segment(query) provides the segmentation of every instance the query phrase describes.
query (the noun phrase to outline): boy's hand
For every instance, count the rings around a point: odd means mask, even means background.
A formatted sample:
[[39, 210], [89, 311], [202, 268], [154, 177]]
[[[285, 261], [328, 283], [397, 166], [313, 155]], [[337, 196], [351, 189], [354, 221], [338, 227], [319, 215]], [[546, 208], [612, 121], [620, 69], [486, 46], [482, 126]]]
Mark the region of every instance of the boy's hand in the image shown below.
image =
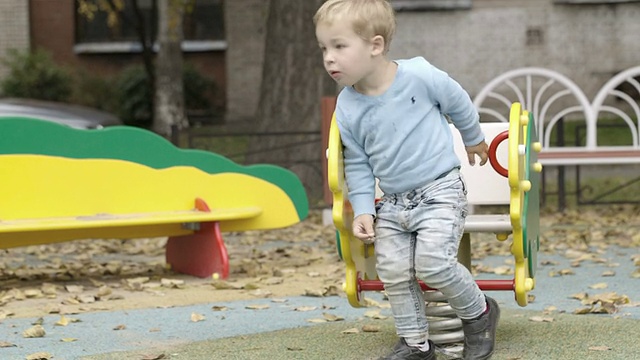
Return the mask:
[[355, 218], [352, 224], [352, 230], [355, 236], [366, 244], [372, 244], [375, 239], [375, 235], [373, 225], [373, 215], [369, 214], [361, 214]]
[[480, 165], [484, 165], [488, 159], [488, 147], [487, 143], [483, 140], [482, 142], [474, 146], [469, 146], [465, 147], [468, 156], [468, 160], [470, 165], [475, 165], [475, 155], [479, 156], [481, 160]]

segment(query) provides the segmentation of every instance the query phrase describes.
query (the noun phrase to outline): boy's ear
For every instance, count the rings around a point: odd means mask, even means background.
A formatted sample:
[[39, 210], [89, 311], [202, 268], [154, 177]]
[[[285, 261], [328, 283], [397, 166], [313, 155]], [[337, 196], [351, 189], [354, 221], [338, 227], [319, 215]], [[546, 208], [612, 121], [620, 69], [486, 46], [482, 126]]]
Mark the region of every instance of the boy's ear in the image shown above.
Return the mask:
[[372, 49], [372, 56], [377, 56], [383, 54], [385, 49], [385, 42], [384, 38], [380, 35], [376, 35], [371, 39]]

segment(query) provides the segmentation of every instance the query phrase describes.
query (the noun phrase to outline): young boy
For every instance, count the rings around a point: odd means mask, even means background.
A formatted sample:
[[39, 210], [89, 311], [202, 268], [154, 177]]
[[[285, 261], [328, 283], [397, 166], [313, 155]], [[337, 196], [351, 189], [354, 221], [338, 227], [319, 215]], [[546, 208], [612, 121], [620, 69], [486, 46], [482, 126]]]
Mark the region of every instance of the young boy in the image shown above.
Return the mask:
[[[488, 148], [479, 124], [479, 116], [466, 92], [454, 80], [421, 57], [405, 60], [389, 61], [386, 56], [395, 28], [394, 12], [387, 0], [329, 0], [323, 4], [314, 17], [317, 38], [322, 51], [325, 69], [338, 84], [345, 87], [338, 96], [336, 116], [344, 148], [344, 160], [349, 199], [354, 209], [353, 231], [355, 236], [366, 243], [375, 243], [376, 269], [388, 295], [399, 340], [392, 352], [382, 359], [436, 359], [433, 343], [428, 338], [428, 326], [425, 314], [425, 303], [417, 278], [442, 292], [463, 322], [464, 338], [463, 359], [489, 359], [493, 352], [499, 309], [495, 300], [484, 296], [465, 267], [458, 263], [456, 256], [467, 212], [466, 187], [459, 170], [460, 162], [454, 152], [447, 116], [463, 137], [470, 164], [474, 165], [476, 155], [480, 157], [482, 166], [487, 160]], [[375, 178], [384, 194], [380, 202], [374, 205]]]

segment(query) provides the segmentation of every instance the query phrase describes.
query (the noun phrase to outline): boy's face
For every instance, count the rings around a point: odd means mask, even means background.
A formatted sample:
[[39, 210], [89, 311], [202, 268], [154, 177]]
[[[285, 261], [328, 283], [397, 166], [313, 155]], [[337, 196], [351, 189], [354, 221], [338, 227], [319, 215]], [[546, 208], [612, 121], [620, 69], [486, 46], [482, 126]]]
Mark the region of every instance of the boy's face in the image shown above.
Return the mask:
[[318, 42], [323, 54], [323, 61], [325, 69], [334, 80], [342, 86], [351, 86], [357, 83], [366, 76], [370, 70], [372, 57], [372, 48], [371, 44], [363, 39], [355, 33], [350, 25], [347, 21], [337, 21], [332, 24], [321, 23], [316, 26], [316, 35]]

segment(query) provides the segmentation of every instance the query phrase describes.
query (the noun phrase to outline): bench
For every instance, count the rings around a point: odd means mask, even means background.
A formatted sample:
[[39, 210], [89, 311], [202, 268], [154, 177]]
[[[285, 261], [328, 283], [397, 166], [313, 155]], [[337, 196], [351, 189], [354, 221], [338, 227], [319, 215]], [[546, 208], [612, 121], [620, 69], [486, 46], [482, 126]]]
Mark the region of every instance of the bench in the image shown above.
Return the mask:
[[158, 135], [142, 129], [122, 126], [95, 130], [80, 130], [36, 119], [0, 117], [0, 133], [4, 134], [0, 147], [0, 178], [4, 179], [0, 192], [0, 248], [7, 248], [92, 238], [125, 239], [168, 236], [165, 259], [174, 271], [201, 277], [216, 276], [226, 278], [229, 273], [228, 256], [221, 233], [227, 231], [238, 231], [287, 227], [300, 221], [308, 215], [308, 203], [303, 185], [293, 173], [285, 169], [269, 165], [240, 166], [219, 155], [204, 151], [179, 149]]
[[[579, 170], [582, 165], [619, 165], [640, 164], [640, 105], [638, 101], [640, 97], [640, 65], [623, 71], [609, 79], [597, 92], [591, 102], [578, 85], [564, 75], [548, 69], [533, 67], [522, 68], [509, 71], [496, 77], [485, 85], [474, 98], [474, 102], [481, 116], [481, 121], [486, 122], [490, 121], [507, 122], [504, 110], [513, 102], [521, 102], [525, 108], [532, 110], [542, 148], [539, 158], [542, 165], [558, 167], [559, 208], [564, 208], [566, 202], [565, 197], [564, 166], [576, 166], [576, 190], [579, 196], [580, 186]], [[606, 146], [598, 142], [599, 119], [612, 116], [622, 120], [629, 129], [632, 139], [630, 145]], [[563, 143], [553, 144], [552, 133], [559, 133], [564, 119], [579, 122], [586, 130], [584, 146], [567, 146]]]
[[[490, 166], [472, 167], [467, 164], [467, 157], [459, 135], [454, 136], [456, 152], [461, 159], [462, 165], [461, 171], [467, 180], [468, 188], [468, 197], [470, 204], [509, 204], [509, 214], [468, 215], [465, 227], [465, 233], [458, 254], [459, 261], [470, 268], [470, 233], [489, 232], [497, 234], [499, 240], [506, 240], [510, 233], [513, 241], [511, 249], [515, 259], [515, 275], [513, 280], [477, 280], [479, 286], [483, 291], [498, 290], [514, 291], [515, 299], [520, 306], [526, 306], [528, 302], [527, 294], [535, 287], [536, 256], [539, 246], [539, 173], [542, 169], [537, 160], [537, 153], [541, 148], [537, 140], [535, 126], [530, 113], [523, 111], [519, 103], [514, 103], [511, 109], [508, 128], [503, 124], [482, 124], [488, 142], [505, 132], [502, 140], [508, 137], [509, 145], [500, 147], [499, 140], [492, 143], [492, 164], [498, 167], [501, 162], [508, 165], [508, 178], [499, 177]], [[333, 195], [332, 219], [337, 230], [337, 246], [338, 252], [346, 267], [344, 290], [351, 306], [358, 307], [365, 306], [364, 291], [383, 291], [383, 286], [376, 275], [374, 245], [366, 245], [355, 238], [351, 230], [353, 212], [345, 194], [344, 167], [341, 139], [334, 115], [330, 127], [327, 153], [328, 163], [327, 167], [328, 185]], [[421, 283], [422, 290], [431, 290], [425, 284]]]

